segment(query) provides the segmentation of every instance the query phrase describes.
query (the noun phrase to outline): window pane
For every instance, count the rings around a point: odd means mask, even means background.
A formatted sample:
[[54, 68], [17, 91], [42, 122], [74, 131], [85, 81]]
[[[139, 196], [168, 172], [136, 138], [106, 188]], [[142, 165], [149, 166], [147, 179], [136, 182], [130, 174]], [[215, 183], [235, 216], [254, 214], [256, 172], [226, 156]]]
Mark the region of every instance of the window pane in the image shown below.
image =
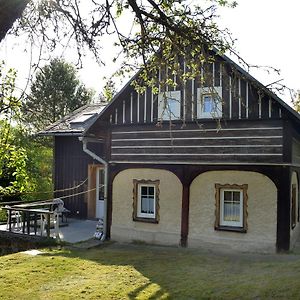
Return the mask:
[[148, 195], [150, 195], [154, 196], [154, 187], [148, 187]]
[[154, 214], [154, 199], [149, 197], [142, 197], [141, 200], [141, 213]]
[[224, 215], [223, 217], [224, 221], [229, 221], [240, 222], [240, 208], [241, 210], [240, 203], [240, 192], [236, 191], [224, 191]]
[[213, 100], [211, 96], [209, 95], [203, 97], [203, 112], [209, 113], [213, 112]]
[[224, 201], [227, 201], [225, 200], [230, 201], [231, 201], [231, 199], [232, 193], [229, 191], [224, 191]]
[[147, 187], [146, 186], [142, 186], [141, 189], [141, 195], [147, 195]]

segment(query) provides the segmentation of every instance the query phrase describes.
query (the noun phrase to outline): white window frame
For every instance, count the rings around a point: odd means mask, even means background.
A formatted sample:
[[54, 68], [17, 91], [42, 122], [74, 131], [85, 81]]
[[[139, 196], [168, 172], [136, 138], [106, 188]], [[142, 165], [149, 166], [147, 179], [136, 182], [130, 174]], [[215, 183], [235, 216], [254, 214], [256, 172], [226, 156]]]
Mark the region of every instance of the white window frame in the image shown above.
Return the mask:
[[[208, 119], [217, 118], [221, 118], [222, 116], [222, 87], [204, 87], [202, 88], [198, 88], [197, 91], [197, 118], [200, 119], [206, 118]], [[204, 97], [206, 97], [209, 96], [212, 98], [214, 109], [212, 112], [204, 112]]]
[[[154, 184], [139, 183], [138, 185], [137, 202], [137, 217], [142, 218], [156, 219], [156, 185]], [[141, 210], [142, 204], [141, 206], [142, 199], [141, 195], [142, 197], [141, 191], [142, 187], [152, 187], [154, 188], [153, 209], [154, 210], [153, 214], [149, 213], [142, 213]]]
[[[167, 92], [162, 92], [158, 94], [158, 119], [163, 121], [178, 120], [181, 118], [181, 91], [165, 91]], [[176, 110], [174, 111], [170, 111], [169, 101], [173, 101], [176, 102]]]
[[[237, 189], [223, 188], [221, 189], [220, 190], [220, 225], [222, 226], [239, 227], [243, 227], [244, 222], [243, 217], [244, 219], [243, 210], [244, 212], [244, 207], [243, 190], [241, 189]], [[225, 221], [224, 218], [224, 193], [227, 192], [239, 192], [240, 194], [240, 220], [239, 222], [235, 221]]]

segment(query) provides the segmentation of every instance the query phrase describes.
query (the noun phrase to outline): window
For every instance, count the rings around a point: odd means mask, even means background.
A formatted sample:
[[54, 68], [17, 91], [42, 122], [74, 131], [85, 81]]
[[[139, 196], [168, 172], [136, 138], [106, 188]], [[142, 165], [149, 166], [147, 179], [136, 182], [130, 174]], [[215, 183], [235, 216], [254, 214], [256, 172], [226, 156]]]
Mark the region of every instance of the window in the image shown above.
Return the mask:
[[158, 97], [158, 119], [163, 120], [176, 120], [180, 119], [181, 96], [181, 91], [170, 91], [168, 92], [164, 92], [159, 94]]
[[220, 230], [226, 230], [235, 231], [246, 232], [247, 228], [246, 220], [247, 218], [247, 185], [225, 185], [215, 184], [216, 192], [216, 214], [215, 229]]
[[133, 205], [134, 209], [133, 214], [133, 221], [141, 221], [145, 222], [158, 223], [159, 210], [158, 201], [158, 190], [159, 182], [158, 180], [154, 181], [148, 180], [134, 180], [134, 193], [133, 197], [134, 201]]
[[222, 100], [221, 102], [222, 94], [222, 88], [220, 87], [216, 87], [214, 88], [199, 88], [197, 91], [197, 118], [220, 118], [222, 115]]

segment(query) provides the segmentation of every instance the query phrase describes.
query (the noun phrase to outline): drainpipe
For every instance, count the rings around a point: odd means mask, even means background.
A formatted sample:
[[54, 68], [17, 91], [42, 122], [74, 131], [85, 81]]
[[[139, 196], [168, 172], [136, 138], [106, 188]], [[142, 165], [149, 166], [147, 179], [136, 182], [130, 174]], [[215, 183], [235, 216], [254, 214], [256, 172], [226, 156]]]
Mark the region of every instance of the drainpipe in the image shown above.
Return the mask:
[[88, 141], [82, 137], [79, 137], [79, 140], [82, 141], [83, 145], [83, 151], [86, 153], [94, 159], [100, 162], [100, 163], [104, 165], [104, 209], [103, 228], [103, 235], [101, 239], [102, 241], [106, 238], [107, 222], [107, 203], [108, 183], [108, 163], [102, 158], [97, 155], [93, 152], [87, 148], [87, 145]]

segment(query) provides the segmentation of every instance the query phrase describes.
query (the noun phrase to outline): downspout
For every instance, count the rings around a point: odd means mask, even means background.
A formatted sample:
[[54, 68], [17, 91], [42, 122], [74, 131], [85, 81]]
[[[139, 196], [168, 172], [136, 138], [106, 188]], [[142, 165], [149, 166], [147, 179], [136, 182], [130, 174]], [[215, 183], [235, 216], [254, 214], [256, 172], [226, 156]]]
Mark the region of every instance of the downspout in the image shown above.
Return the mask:
[[103, 235], [101, 239], [102, 240], [104, 240], [106, 237], [107, 225], [107, 204], [108, 184], [108, 164], [104, 159], [97, 155], [93, 152], [87, 148], [87, 145], [88, 141], [81, 137], [79, 137], [79, 140], [82, 141], [83, 145], [83, 151], [97, 161], [104, 165], [104, 209], [103, 228]]

